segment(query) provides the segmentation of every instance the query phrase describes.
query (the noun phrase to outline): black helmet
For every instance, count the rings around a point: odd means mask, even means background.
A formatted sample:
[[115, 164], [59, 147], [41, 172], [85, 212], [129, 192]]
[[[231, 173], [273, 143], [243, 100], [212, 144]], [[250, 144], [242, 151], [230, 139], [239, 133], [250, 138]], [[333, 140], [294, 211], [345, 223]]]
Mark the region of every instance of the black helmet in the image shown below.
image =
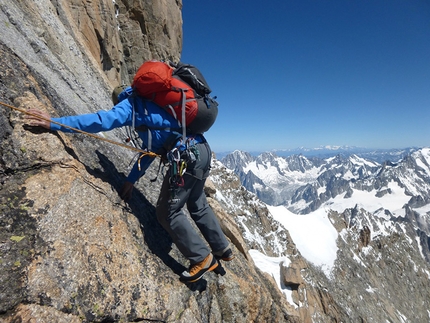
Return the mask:
[[112, 93], [112, 101], [114, 105], [118, 104], [119, 102], [118, 97], [120, 93], [124, 91], [127, 87], [126, 85], [120, 85], [116, 87], [115, 88]]

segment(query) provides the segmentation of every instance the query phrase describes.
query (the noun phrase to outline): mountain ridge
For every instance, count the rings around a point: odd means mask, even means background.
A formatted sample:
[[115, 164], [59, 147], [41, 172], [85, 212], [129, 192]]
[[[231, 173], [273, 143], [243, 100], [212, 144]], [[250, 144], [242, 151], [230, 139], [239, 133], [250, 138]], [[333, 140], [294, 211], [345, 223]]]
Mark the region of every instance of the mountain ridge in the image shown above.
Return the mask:
[[[313, 158], [308, 159], [302, 155], [294, 155], [287, 157], [280, 157], [270, 153], [265, 153], [253, 158], [242, 152], [235, 152], [231, 155], [226, 156], [221, 162], [237, 174], [246, 188], [257, 195], [263, 201], [271, 206], [283, 205], [290, 211], [297, 214], [308, 214], [317, 211], [322, 208], [334, 210], [341, 213], [349, 208], [353, 209], [359, 207], [376, 216], [392, 221], [404, 220], [413, 223], [417, 230], [424, 232], [429, 238], [430, 234], [430, 224], [428, 212], [430, 208], [430, 148], [423, 148], [411, 152], [402, 159], [394, 163], [387, 161], [382, 164], [353, 155], [347, 157], [340, 154], [325, 159]], [[422, 245], [425, 258], [429, 255], [428, 243], [424, 241]], [[247, 157], [241, 160], [242, 155]]]
[[[295, 214], [282, 206], [268, 206], [269, 212], [275, 221], [279, 222], [289, 233], [298, 251], [310, 263], [299, 270], [303, 273], [300, 277], [288, 278], [292, 285], [279, 285], [286, 294], [287, 286], [291, 286], [290, 302], [300, 307], [305, 303], [311, 309], [313, 303], [306, 295], [315, 285], [322, 286], [324, 291], [336, 290], [338, 292], [325, 294], [330, 298], [329, 304], [337, 304], [327, 314], [336, 322], [356, 322], [367, 320], [374, 322], [383, 322], [389, 317], [394, 322], [426, 322], [429, 318], [428, 310], [417, 303], [428, 304], [428, 300], [422, 300], [418, 294], [430, 292], [427, 286], [430, 277], [428, 231], [429, 216], [424, 216], [430, 209], [419, 214], [410, 207], [404, 208], [402, 216], [396, 215], [384, 208], [367, 211], [365, 205], [353, 204], [353, 196], [358, 192], [353, 192], [352, 197], [346, 198], [351, 201], [350, 205], [341, 205], [343, 197], [313, 211], [305, 214]], [[283, 262], [277, 258], [268, 259], [254, 251], [253, 257], [264, 259], [256, 264], [275, 277], [283, 274]], [[264, 264], [271, 261], [279, 262], [280, 270], [272, 269]], [[387, 193], [383, 191], [399, 189], [394, 185], [380, 190], [382, 196]], [[252, 235], [245, 235], [245, 239], [261, 241]], [[316, 321], [324, 321], [318, 314], [312, 318]], [[356, 159], [355, 164], [362, 164], [364, 160]], [[329, 209], [337, 203], [341, 206], [336, 209]], [[393, 303], [387, 307], [389, 298]], [[248, 227], [245, 232], [254, 231]], [[349, 290], [345, 295], [340, 291]], [[338, 158], [336, 162], [341, 162], [343, 158]], [[428, 160], [428, 152], [426, 148], [426, 155]], [[413, 313], [409, 312], [414, 307]]]
[[[385, 161], [397, 161], [413, 151], [420, 149], [419, 147], [393, 148], [370, 148], [351, 146], [322, 146], [315, 148], [310, 148], [302, 147], [291, 149], [275, 149], [264, 151], [253, 151], [247, 152], [252, 156], [257, 156], [267, 152], [271, 152], [280, 157], [288, 157], [292, 155], [302, 155], [309, 158], [311, 157], [326, 158], [332, 157], [336, 155], [341, 154], [348, 156], [354, 154], [361, 157], [370, 159], [381, 163]], [[217, 158], [221, 160], [228, 155], [233, 153], [236, 151], [241, 151], [239, 148], [233, 151], [223, 152], [216, 152]]]
[[[287, 157], [278, 156], [272, 152], [263, 153], [255, 157], [248, 153], [236, 151], [220, 160], [221, 162], [236, 173], [242, 180], [246, 188], [253, 192], [257, 192], [258, 188], [253, 187], [252, 181], [248, 178], [252, 176], [260, 181], [266, 182], [264, 189], [268, 189], [278, 186], [284, 185], [290, 187], [288, 192], [283, 201], [287, 201], [295, 193], [291, 193], [299, 186], [303, 186], [309, 182], [319, 182], [320, 186], [326, 185], [332, 179], [331, 185], [339, 185], [339, 180], [333, 179], [333, 169], [343, 167], [343, 173], [339, 175], [345, 180], [353, 180], [363, 179], [367, 176], [374, 175], [382, 176], [387, 170], [402, 164], [408, 165], [418, 170], [421, 168], [417, 165], [412, 165], [414, 160], [411, 156], [418, 156], [420, 152], [426, 152], [428, 148], [418, 149], [409, 148], [404, 150], [409, 152], [400, 160], [393, 162], [386, 160], [382, 164], [377, 162], [372, 159], [367, 159], [354, 154], [346, 155], [340, 154], [330, 157], [325, 158], [313, 157], [308, 158], [303, 155], [291, 155]], [[427, 162], [425, 158], [418, 161], [427, 168]], [[270, 205], [277, 205], [277, 204], [263, 198]], [[420, 171], [422, 176], [426, 176], [426, 174]]]

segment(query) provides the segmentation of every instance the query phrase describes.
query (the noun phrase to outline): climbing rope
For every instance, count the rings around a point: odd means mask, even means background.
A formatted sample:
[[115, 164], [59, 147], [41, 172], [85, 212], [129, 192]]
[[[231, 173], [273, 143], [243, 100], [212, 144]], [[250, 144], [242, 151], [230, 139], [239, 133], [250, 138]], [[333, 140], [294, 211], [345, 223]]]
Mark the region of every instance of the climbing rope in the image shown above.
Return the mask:
[[116, 145], [135, 151], [140, 153], [141, 155], [140, 159], [144, 156], [149, 156], [154, 158], [159, 157], [161, 157], [159, 155], [152, 152], [143, 150], [135, 147], [129, 146], [125, 144], [95, 135], [95, 134], [90, 133], [62, 124], [58, 122], [47, 119], [36, 114], [31, 113], [23, 109], [15, 107], [0, 101], [0, 105], [4, 106], [9, 108], [20, 112], [24, 114], [30, 115], [42, 120], [48, 121], [55, 124], [60, 125], [60, 126], [74, 131], [94, 138], [100, 140]]

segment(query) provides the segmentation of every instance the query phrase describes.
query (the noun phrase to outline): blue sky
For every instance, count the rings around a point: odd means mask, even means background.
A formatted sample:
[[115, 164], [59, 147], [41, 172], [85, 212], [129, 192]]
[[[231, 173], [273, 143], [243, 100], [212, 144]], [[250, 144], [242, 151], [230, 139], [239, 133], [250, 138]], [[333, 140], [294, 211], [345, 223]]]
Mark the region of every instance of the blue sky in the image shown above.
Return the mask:
[[396, 148], [430, 146], [430, 0], [400, 0], [313, 1], [293, 0], [264, 1], [244, 0], [220, 1], [183, 0], [183, 48], [181, 61], [198, 66], [213, 90], [212, 95], [218, 97], [219, 113], [216, 123], [206, 135], [215, 153], [238, 149], [248, 151], [296, 148], [300, 147], [313, 148], [325, 145], [340, 146], [344, 145], [371, 148]]

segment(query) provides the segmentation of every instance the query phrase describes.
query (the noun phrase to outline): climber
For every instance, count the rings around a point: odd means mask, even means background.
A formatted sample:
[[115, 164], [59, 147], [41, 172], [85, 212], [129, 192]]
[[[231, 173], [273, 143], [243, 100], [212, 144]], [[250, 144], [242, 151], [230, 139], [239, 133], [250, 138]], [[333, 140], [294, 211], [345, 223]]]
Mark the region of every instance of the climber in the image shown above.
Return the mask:
[[[138, 96], [129, 96], [118, 103], [118, 93], [124, 89], [117, 87], [113, 92], [114, 107], [108, 111], [99, 111], [95, 113], [57, 118], [51, 118], [48, 113], [37, 109], [28, 109], [31, 114], [26, 117], [28, 125], [44, 127], [49, 130], [67, 132], [74, 131], [59, 124], [71, 127], [91, 133], [96, 133], [134, 124], [136, 130], [143, 143], [144, 148], [161, 155], [173, 157], [174, 162], [180, 163], [181, 171], [177, 171], [178, 164], [171, 164], [170, 171], [166, 172], [161, 188], [156, 207], [156, 214], [159, 222], [169, 234], [180, 251], [190, 262], [189, 268], [180, 275], [180, 280], [184, 282], [194, 282], [201, 278], [206, 272], [216, 270], [219, 265], [219, 260], [230, 261], [234, 256], [227, 240], [213, 211], [209, 205], [203, 190], [205, 181], [209, 174], [211, 158], [211, 148], [202, 134], [187, 135], [186, 142], [180, 136], [173, 136], [169, 129], [178, 127], [178, 121], [157, 105]], [[145, 172], [154, 159], [150, 156], [144, 156], [135, 163], [120, 191], [120, 196], [126, 201], [131, 198], [134, 184]], [[205, 242], [189, 221], [182, 209], [185, 205], [204, 238]], [[172, 168], [176, 169], [176, 180], [172, 180]]]

